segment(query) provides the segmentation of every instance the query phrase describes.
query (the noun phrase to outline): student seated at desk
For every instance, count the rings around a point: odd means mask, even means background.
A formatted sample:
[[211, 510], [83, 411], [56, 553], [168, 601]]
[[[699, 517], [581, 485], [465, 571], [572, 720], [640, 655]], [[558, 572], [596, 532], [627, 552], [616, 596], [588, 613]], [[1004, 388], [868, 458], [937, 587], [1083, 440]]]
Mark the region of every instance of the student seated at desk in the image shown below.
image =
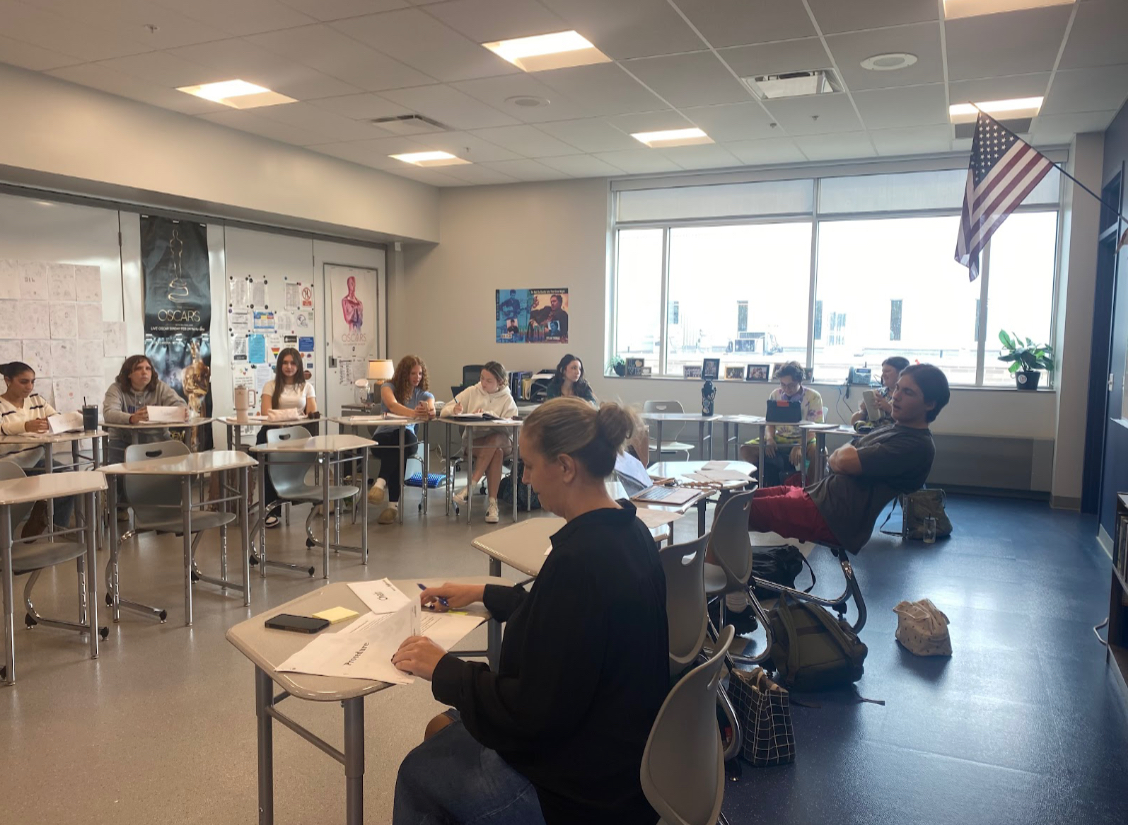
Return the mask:
[[[125, 359], [113, 384], [107, 389], [103, 401], [103, 419], [109, 424], [140, 424], [148, 421], [148, 406], [178, 407], [183, 408], [185, 420], [188, 416], [188, 404], [173, 389], [159, 379], [148, 357], [144, 355], [132, 355]], [[116, 429], [110, 431], [108, 463], [119, 463], [124, 461], [125, 448], [134, 442], [130, 432]], [[150, 443], [169, 440], [172, 436], [167, 428], [154, 428], [136, 432], [136, 443]]]
[[[439, 416], [444, 418], [462, 414], [484, 412], [499, 418], [517, 418], [518, 410], [507, 383], [506, 369], [498, 361], [488, 361], [481, 370], [479, 383], [460, 392], [451, 404], [445, 404]], [[484, 475], [487, 480], [488, 503], [485, 519], [486, 523], [497, 523], [499, 519], [497, 498], [505, 456], [512, 452], [512, 435], [504, 429], [474, 433], [471, 486], [478, 484]], [[464, 489], [455, 494], [455, 500], [461, 504], [466, 502], [468, 490]], [[463, 435], [464, 449], [469, 442], [468, 430]]]
[[893, 423], [891, 403], [892, 397], [900, 372], [910, 365], [908, 359], [900, 356], [892, 356], [882, 361], [881, 376], [881, 387], [874, 390], [875, 402], [879, 412], [878, 417], [871, 420], [868, 410], [863, 400], [859, 405], [858, 411], [851, 416], [850, 423], [860, 432], [867, 432], [880, 427], [887, 426]]
[[[405, 355], [397, 364], [392, 379], [381, 386], [380, 393], [382, 410], [385, 414], [429, 420], [435, 417], [435, 397], [430, 391], [426, 366], [422, 359], [413, 355]], [[391, 524], [397, 519], [404, 472], [399, 453], [400, 427], [382, 426], [377, 428], [373, 437], [380, 447], [372, 450], [380, 459], [379, 475], [368, 491], [369, 503], [378, 504], [387, 497], [389, 505], [378, 517], [379, 524]], [[416, 454], [419, 443], [412, 424], [404, 427], [405, 459]]]
[[644, 746], [669, 686], [665, 580], [654, 541], [629, 502], [612, 500], [604, 483], [627, 436], [640, 424], [629, 410], [606, 402], [598, 411], [578, 399], [557, 399], [545, 403], [525, 420], [520, 447], [525, 476], [545, 507], [568, 522], [551, 538], [552, 548], [532, 588], [447, 584], [422, 591], [422, 603], [438, 610], [440, 597], [453, 609], [481, 600], [495, 618], [507, 622], [497, 670], [447, 654], [426, 637], [409, 637], [391, 659], [401, 669], [432, 682], [433, 697], [454, 707], [430, 722], [425, 740], [401, 764], [395, 790], [393, 825], [472, 822], [481, 825], [557, 825], [563, 823], [649, 825], [659, 819], [642, 793], [639, 775]]
[[[318, 411], [313, 383], [305, 379], [302, 359], [298, 350], [289, 347], [280, 350], [276, 364], [275, 378], [264, 385], [261, 395], [261, 415], [265, 417], [272, 410], [298, 409], [300, 417], [311, 417]], [[267, 507], [279, 499], [270, 477], [267, 473], [264, 492], [264, 503]], [[260, 428], [256, 438], [256, 444], [267, 444], [267, 432], [275, 427], [265, 425]], [[277, 516], [271, 515], [265, 521], [266, 528], [276, 528], [280, 522]], [[306, 428], [316, 435], [316, 425]]]
[[[56, 414], [56, 410], [34, 391], [35, 373], [30, 366], [22, 362], [11, 362], [0, 366], [0, 374], [4, 379], [6, 386], [0, 398], [0, 432], [4, 435], [42, 434], [49, 432], [48, 417]], [[39, 448], [22, 445], [0, 446], [0, 458], [11, 460], [32, 476], [44, 472], [46, 465]], [[34, 506], [21, 533], [22, 538], [42, 534], [48, 523], [48, 507], [46, 501], [37, 501]], [[54, 499], [54, 524], [59, 527], [67, 527], [74, 507], [73, 496]], [[63, 466], [56, 460], [55, 467]]]
[[564, 356], [558, 364], [553, 377], [549, 382], [546, 389], [546, 399], [551, 399], [559, 397], [576, 397], [594, 405], [598, 403], [590, 386], [583, 376], [583, 366], [580, 359], [569, 353]]
[[[766, 426], [764, 448], [765, 466], [759, 468], [761, 485], [767, 487], [779, 485], [798, 468], [803, 460], [816, 461], [815, 435], [806, 433], [795, 425], [780, 424]], [[784, 363], [779, 369], [777, 375], [780, 385], [769, 396], [769, 401], [799, 402], [801, 406], [801, 421], [823, 423], [823, 399], [816, 390], [803, 386], [803, 368], [797, 361]], [[759, 461], [759, 440], [755, 439], [740, 447], [740, 459], [756, 465]], [[806, 451], [802, 446], [806, 440]]]

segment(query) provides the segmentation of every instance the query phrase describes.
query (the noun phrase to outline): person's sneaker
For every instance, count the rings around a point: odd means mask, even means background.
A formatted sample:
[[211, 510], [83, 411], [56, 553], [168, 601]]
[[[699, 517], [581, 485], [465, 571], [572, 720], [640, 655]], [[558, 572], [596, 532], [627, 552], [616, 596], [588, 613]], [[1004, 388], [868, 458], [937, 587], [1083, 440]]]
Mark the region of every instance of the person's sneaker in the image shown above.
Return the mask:
[[453, 498], [454, 502], [460, 506], [465, 504], [467, 500], [469, 488], [462, 488], [454, 493]]
[[498, 503], [496, 498], [490, 498], [489, 501], [484, 522], [494, 524], [499, 522], [499, 512]]
[[378, 481], [368, 490], [367, 499], [370, 504], [380, 504], [385, 500], [386, 494], [386, 488]]
[[398, 508], [396, 504], [391, 504], [381, 512], [377, 520], [379, 524], [387, 525], [396, 522], [398, 518]]
[[25, 524], [21, 534], [21, 538], [29, 538], [40, 535], [44, 532], [48, 524], [48, 509], [46, 501], [37, 501], [34, 505]]

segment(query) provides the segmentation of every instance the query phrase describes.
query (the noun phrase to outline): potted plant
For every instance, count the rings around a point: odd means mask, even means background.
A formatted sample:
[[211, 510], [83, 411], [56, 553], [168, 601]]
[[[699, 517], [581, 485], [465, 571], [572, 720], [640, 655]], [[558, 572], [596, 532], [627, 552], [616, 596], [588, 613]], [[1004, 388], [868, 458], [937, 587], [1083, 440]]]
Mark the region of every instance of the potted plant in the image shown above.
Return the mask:
[[1054, 365], [1052, 348], [1047, 344], [1036, 344], [1029, 338], [1022, 339], [1016, 334], [1010, 334], [1000, 329], [999, 336], [1004, 354], [1000, 355], [999, 361], [1010, 362], [1009, 372], [1016, 377], [1016, 387], [1021, 390], [1037, 390], [1042, 370], [1053, 370]]
[[610, 360], [609, 367], [617, 376], [625, 376], [626, 368], [625, 360], [619, 356], [613, 356]]

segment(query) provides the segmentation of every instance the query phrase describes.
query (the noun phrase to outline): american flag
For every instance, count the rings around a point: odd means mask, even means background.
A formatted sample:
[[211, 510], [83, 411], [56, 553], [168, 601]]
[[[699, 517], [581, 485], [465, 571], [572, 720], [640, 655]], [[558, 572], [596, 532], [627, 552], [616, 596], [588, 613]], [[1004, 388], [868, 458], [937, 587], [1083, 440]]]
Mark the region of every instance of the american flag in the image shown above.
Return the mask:
[[974, 281], [979, 276], [979, 254], [993, 233], [1013, 210], [1024, 200], [1055, 164], [988, 115], [980, 111], [977, 119], [971, 154], [955, 257], [957, 262], [969, 268], [970, 279]]

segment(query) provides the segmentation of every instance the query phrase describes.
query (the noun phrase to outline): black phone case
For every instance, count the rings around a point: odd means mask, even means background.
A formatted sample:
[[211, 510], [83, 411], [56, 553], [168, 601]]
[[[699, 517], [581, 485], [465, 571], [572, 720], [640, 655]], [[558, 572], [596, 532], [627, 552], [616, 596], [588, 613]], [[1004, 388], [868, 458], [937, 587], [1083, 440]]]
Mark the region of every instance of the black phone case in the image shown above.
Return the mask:
[[[307, 634], [314, 634], [330, 626], [331, 623], [327, 620], [319, 620], [324, 623], [316, 627], [300, 627], [292, 624], [284, 623], [288, 614], [280, 614], [265, 621], [265, 625], [267, 628]], [[312, 619], [314, 617], [299, 617]]]

